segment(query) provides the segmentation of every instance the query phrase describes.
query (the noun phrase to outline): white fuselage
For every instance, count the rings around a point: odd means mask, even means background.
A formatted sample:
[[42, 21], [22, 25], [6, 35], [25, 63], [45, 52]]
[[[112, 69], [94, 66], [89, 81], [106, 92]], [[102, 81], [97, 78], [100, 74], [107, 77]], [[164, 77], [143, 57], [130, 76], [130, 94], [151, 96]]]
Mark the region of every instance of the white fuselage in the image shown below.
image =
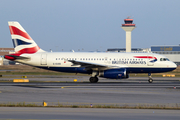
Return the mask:
[[[81, 68], [81, 65], [72, 65], [74, 64], [68, 60], [72, 60], [82, 62], [107, 66], [105, 69], [109, 67], [114, 68], [127, 68], [130, 74], [131, 73], [138, 73], [140, 68], [142, 73], [147, 73], [152, 72], [150, 73], [157, 72], [162, 72], [169, 71], [176, 68], [176, 64], [171, 61], [161, 61], [162, 58], [167, 58], [163, 56], [158, 54], [148, 53], [111, 53], [85, 52], [38, 52], [34, 54], [23, 54], [20, 56], [29, 57], [31, 58], [28, 60], [17, 60], [17, 62], [19, 62], [30, 65], [47, 69], [60, 68], [60, 69], [55, 71], [60, 71], [64, 72], [63, 69], [66, 69], [65, 72], [68, 72], [67, 69], [70, 68]], [[151, 62], [155, 59], [156, 57], [156, 62]], [[104, 68], [100, 68], [99, 71], [103, 69]], [[73, 72], [74, 71], [69, 71], [69, 72]], [[147, 57], [150, 56], [150, 58]], [[147, 71], [150, 70], [149, 72]]]

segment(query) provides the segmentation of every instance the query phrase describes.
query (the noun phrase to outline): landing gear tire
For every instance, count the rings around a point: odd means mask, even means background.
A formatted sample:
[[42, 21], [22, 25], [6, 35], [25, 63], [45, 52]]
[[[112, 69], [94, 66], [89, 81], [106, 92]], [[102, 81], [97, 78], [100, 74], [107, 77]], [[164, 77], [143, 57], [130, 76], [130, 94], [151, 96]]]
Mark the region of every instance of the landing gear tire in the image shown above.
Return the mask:
[[90, 77], [89, 81], [92, 83], [97, 83], [98, 81], [98, 77]]
[[149, 79], [148, 82], [151, 83], [153, 82], [153, 79]]
[[154, 82], [153, 81], [151, 74], [152, 73], [148, 73], [149, 80], [147, 81], [150, 83]]

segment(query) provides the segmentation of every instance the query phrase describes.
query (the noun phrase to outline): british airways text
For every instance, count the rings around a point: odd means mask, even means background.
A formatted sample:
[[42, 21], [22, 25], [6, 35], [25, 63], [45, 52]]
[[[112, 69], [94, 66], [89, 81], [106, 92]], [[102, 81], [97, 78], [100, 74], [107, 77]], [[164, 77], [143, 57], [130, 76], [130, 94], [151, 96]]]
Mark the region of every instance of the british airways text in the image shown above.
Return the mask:
[[146, 64], [146, 61], [112, 61], [112, 64]]

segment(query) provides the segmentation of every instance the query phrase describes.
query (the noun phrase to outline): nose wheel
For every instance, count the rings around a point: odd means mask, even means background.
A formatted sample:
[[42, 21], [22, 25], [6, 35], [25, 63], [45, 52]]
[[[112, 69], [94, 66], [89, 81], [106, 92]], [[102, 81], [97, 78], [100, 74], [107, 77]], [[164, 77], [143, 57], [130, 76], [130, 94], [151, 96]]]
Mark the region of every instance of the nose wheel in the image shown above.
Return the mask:
[[153, 79], [151, 78], [147, 81], [150, 83], [154, 82], [153, 81]]
[[151, 74], [152, 73], [148, 73], [149, 80], [147, 81], [150, 83], [154, 82], [153, 81]]

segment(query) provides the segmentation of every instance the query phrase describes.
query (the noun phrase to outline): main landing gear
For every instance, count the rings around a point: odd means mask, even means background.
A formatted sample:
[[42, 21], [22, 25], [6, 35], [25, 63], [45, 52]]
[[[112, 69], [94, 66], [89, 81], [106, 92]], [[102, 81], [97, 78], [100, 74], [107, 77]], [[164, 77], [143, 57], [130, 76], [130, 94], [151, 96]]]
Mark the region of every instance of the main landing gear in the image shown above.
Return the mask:
[[148, 73], [149, 80], [147, 81], [150, 83], [154, 82], [153, 81], [151, 74], [152, 73]]
[[90, 77], [89, 81], [92, 83], [97, 83], [98, 81], [98, 77], [96, 76], [94, 77]]
[[100, 73], [97, 71], [93, 71], [92, 73], [92, 77], [90, 77], [89, 81], [92, 83], [97, 83], [98, 81], [98, 77], [96, 76]]

